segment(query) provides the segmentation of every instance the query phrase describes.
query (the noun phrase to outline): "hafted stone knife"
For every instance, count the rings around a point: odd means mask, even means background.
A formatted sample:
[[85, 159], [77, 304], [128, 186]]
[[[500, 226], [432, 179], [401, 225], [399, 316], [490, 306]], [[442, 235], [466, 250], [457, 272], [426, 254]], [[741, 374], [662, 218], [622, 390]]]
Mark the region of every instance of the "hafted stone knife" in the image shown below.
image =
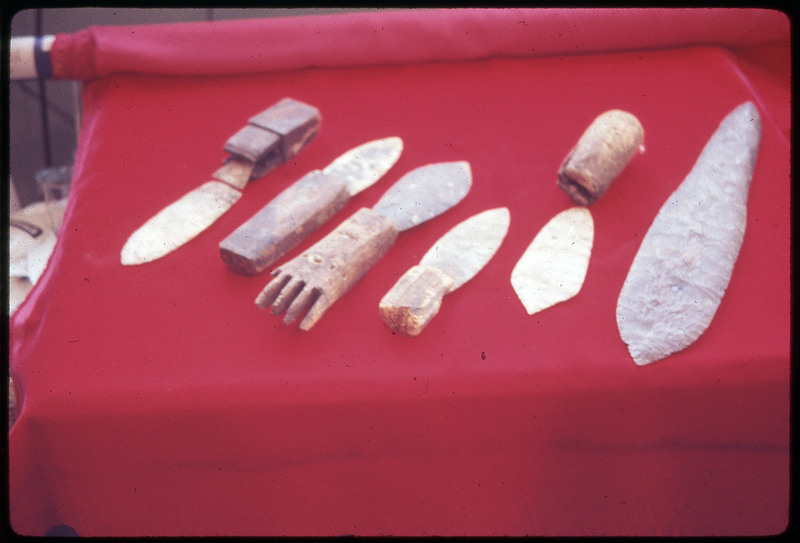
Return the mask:
[[316, 108], [289, 98], [285, 98], [249, 120], [248, 124], [231, 137], [224, 148], [230, 155], [221, 167], [212, 175], [213, 179], [194, 189], [153, 216], [131, 235], [123, 246], [120, 256], [122, 265], [139, 265], [162, 257], [188, 242], [212, 224], [238, 201], [246, 184], [252, 179], [261, 177], [299, 152], [319, 131], [320, 114]]
[[459, 288], [476, 275], [493, 257], [504, 240], [510, 224], [510, 214], [507, 208], [495, 208], [474, 215], [455, 226], [440, 238], [421, 259], [419, 263], [408, 270], [383, 297], [379, 304], [379, 312], [386, 325], [409, 336], [416, 336], [422, 331], [439, 311], [443, 297]]

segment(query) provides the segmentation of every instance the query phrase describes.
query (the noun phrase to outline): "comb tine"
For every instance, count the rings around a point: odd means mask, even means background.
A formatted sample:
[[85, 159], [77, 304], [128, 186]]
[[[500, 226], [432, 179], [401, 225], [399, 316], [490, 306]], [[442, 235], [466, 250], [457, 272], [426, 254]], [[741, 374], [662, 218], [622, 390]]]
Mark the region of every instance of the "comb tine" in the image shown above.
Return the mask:
[[280, 292], [275, 300], [271, 311], [272, 315], [278, 315], [284, 312], [292, 302], [300, 291], [304, 288], [306, 283], [301, 279], [293, 277]]
[[319, 297], [315, 301], [302, 321], [299, 326], [301, 330], [307, 331], [312, 328], [332, 304], [334, 302], [323, 292], [321, 292]]
[[275, 300], [291, 277], [285, 274], [278, 274], [263, 289], [256, 298], [255, 302], [258, 307], [262, 309], [268, 308]]
[[314, 304], [322, 292], [318, 289], [314, 288], [306, 288], [297, 296], [289, 307], [283, 320], [284, 324], [290, 324], [313, 304]]

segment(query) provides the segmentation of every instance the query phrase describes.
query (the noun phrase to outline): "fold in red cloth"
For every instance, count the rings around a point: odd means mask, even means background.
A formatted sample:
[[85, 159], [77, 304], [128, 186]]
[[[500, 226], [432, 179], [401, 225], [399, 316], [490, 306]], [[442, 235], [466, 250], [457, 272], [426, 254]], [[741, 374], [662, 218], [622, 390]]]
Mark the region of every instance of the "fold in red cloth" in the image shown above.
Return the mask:
[[[20, 533], [40, 534], [66, 524], [82, 535], [717, 535], [778, 533], [787, 526], [789, 466], [789, 22], [781, 13], [757, 10], [432, 10], [162, 26], [99, 28], [57, 38], [52, 51], [57, 75], [82, 78], [84, 115], [70, 202], [50, 267], [11, 321], [11, 369], [21, 400], [18, 420], [9, 434], [11, 526]], [[220, 260], [217, 244], [288, 185], [364, 141], [394, 135], [404, 138], [405, 151], [394, 169], [283, 260], [293, 257], [362, 206], [371, 206], [403, 173], [429, 162], [467, 160], [475, 178], [465, 201], [434, 220], [402, 233], [388, 254], [306, 334], [255, 307], [253, 299], [270, 278], [237, 276]], [[748, 99], [762, 112], [763, 134], [750, 194], [745, 238], [728, 291], [707, 333], [686, 350], [644, 368], [634, 365], [615, 327], [615, 301], [640, 242], [661, 205], [684, 178], [722, 117]], [[556, 169], [595, 116], [614, 107], [635, 113], [645, 128], [645, 148], [591, 209], [596, 228], [593, 252], [583, 290], [571, 300], [529, 317], [510, 286], [510, 271], [539, 228], [573, 203], [556, 187]], [[154, 213], [205, 181], [224, 157], [223, 143], [253, 115], [286, 95], [314, 105], [323, 113], [320, 134], [293, 160], [249, 185], [237, 205], [193, 241], [156, 262], [136, 267], [122, 267], [118, 256], [127, 237]], [[442, 310], [419, 337], [392, 334], [378, 316], [378, 300], [445, 231], [473, 214], [500, 205], [511, 210], [510, 232], [494, 259], [471, 281], [444, 299]]]
[[[709, 45], [740, 49], [771, 41], [782, 42], [789, 40], [789, 28], [783, 13], [767, 10], [727, 10], [465, 9], [443, 12], [424, 9], [297, 17], [290, 20], [280, 18], [145, 26], [92, 27], [71, 35], [61, 36], [52, 46], [53, 77], [86, 80], [120, 73], [213, 76], [302, 69], [441, 61], [446, 62], [494, 58], [604, 53], [633, 49], [657, 49]], [[215, 44], [199, 52], [199, 43]]]

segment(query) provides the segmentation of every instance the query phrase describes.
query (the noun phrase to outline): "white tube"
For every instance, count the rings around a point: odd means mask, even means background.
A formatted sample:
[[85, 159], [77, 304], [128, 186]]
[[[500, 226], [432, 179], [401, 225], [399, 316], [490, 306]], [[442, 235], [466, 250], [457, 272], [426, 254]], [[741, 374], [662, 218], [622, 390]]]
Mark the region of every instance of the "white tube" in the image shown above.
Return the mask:
[[53, 35], [41, 36], [37, 43], [37, 37], [30, 36], [16, 37], [11, 37], [9, 71], [11, 80], [21, 80], [38, 79], [42, 77], [49, 77], [50, 74], [40, 74], [37, 65], [37, 55], [44, 55], [49, 57], [50, 50], [55, 39]]

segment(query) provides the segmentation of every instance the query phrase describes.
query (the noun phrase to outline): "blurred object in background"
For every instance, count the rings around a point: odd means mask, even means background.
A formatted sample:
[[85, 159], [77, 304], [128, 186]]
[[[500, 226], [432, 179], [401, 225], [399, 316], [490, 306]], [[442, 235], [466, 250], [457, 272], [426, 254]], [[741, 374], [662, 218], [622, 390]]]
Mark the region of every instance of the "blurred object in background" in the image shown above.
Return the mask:
[[9, 314], [10, 316], [25, 299], [30, 291], [44, 272], [56, 242], [66, 206], [67, 198], [61, 198], [42, 202], [37, 202], [10, 214], [9, 235]]
[[8, 387], [8, 428], [10, 429], [13, 425], [16, 419], [16, 411], [17, 403], [13, 380], [10, 376], [9, 378]]
[[17, 191], [12, 178], [9, 181], [9, 213], [13, 213], [21, 209], [21, 205]]
[[73, 165], [47, 168], [37, 171], [34, 177], [43, 200], [47, 202], [57, 200], [66, 199], [68, 195], [73, 173]]

